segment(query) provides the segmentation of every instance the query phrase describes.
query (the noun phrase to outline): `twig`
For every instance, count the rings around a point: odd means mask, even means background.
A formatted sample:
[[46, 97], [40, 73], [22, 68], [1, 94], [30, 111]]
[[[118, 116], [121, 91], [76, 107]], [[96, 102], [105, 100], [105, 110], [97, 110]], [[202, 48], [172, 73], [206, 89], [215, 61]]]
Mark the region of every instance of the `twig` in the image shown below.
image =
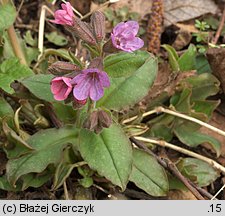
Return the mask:
[[218, 28], [215, 36], [212, 41], [212, 45], [213, 43], [214, 45], [217, 44], [219, 38], [223, 29], [224, 24], [225, 20], [225, 5], [224, 7], [222, 17]]
[[[145, 117], [152, 114], [157, 113], [165, 113], [182, 118], [196, 123], [209, 129], [223, 136], [225, 136], [225, 131], [219, 129], [204, 122], [195, 118], [191, 117], [181, 113], [164, 108], [160, 106], [161, 107], [156, 107], [155, 109], [150, 111], [143, 114], [142, 117]], [[122, 123], [125, 124], [130, 122], [138, 118], [138, 116], [133, 116], [135, 117], [132, 117], [123, 121]]]
[[47, 10], [50, 14], [54, 15], [55, 14], [51, 11], [50, 7], [49, 9], [46, 5], [43, 5], [41, 9], [41, 12], [39, 22], [39, 27], [38, 42], [38, 47], [40, 54], [38, 57], [39, 60], [41, 56], [42, 56], [44, 48], [44, 36], [45, 22], [46, 12]]
[[224, 187], [225, 189], [225, 183], [220, 189], [211, 199], [212, 200], [213, 200], [218, 196], [221, 191], [223, 191]]
[[135, 143], [139, 148], [144, 149], [147, 153], [156, 158], [157, 161], [166, 169], [167, 169], [181, 181], [192, 193], [196, 198], [200, 200], [204, 200], [204, 197], [200, 194], [196, 188], [192, 186], [188, 180], [184, 177], [173, 163], [168, 159], [162, 159], [156, 155], [146, 146], [135, 137], [132, 137], [130, 138], [131, 142]]
[[201, 160], [204, 161], [212, 166], [216, 169], [223, 173], [225, 176], [225, 167], [222, 166], [222, 165], [215, 161], [211, 159], [196, 153], [180, 147], [167, 142], [161, 140], [157, 140], [141, 137], [134, 137], [136, 140], [143, 141], [143, 142], [155, 144], [160, 146], [172, 149], [181, 153]]

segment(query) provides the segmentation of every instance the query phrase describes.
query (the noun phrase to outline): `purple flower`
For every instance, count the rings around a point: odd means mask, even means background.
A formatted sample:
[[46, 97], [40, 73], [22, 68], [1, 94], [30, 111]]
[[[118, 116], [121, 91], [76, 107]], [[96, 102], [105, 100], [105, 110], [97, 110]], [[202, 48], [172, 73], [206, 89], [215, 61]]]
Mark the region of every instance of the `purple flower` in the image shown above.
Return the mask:
[[126, 52], [132, 52], [139, 49], [144, 46], [144, 41], [138, 37], [136, 37], [137, 34], [139, 29], [139, 25], [138, 22], [134, 21], [128, 21], [126, 22], [122, 22], [118, 24], [114, 27], [112, 32], [111, 35], [112, 42], [114, 46], [115, 47]]
[[71, 81], [71, 84], [74, 84], [75, 86], [73, 90], [74, 97], [79, 100], [84, 100], [88, 98], [89, 97], [94, 101], [96, 101], [100, 99], [104, 94], [104, 86], [105, 88], [110, 86], [110, 81], [108, 76], [107, 73], [96, 68], [89, 68], [91, 69], [86, 69], [84, 70]]
[[70, 83], [72, 79], [71, 78], [63, 77], [55, 77], [51, 82], [51, 92], [53, 93], [55, 101], [56, 100], [61, 101], [67, 99], [67, 98], [71, 92], [72, 91], [72, 87], [71, 83]]
[[73, 24], [73, 18], [74, 16], [71, 4], [68, 2], [65, 3], [67, 4], [61, 4], [62, 10], [59, 10], [55, 11], [54, 16], [55, 20], [52, 20], [50, 21], [57, 24], [66, 25], [72, 26]]

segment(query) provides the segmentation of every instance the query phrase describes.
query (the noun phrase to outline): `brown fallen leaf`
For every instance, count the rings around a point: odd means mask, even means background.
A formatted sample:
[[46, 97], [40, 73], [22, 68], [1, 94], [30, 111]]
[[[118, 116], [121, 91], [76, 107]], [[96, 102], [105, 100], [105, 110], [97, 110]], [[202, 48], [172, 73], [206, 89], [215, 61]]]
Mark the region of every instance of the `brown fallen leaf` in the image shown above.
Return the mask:
[[207, 58], [212, 69], [213, 73], [219, 80], [224, 93], [225, 93], [225, 60], [224, 62], [225, 56], [225, 48], [209, 48], [207, 52]]
[[188, 191], [172, 190], [170, 191], [169, 191], [168, 195], [168, 199], [171, 200], [197, 200], [195, 196], [189, 191]]

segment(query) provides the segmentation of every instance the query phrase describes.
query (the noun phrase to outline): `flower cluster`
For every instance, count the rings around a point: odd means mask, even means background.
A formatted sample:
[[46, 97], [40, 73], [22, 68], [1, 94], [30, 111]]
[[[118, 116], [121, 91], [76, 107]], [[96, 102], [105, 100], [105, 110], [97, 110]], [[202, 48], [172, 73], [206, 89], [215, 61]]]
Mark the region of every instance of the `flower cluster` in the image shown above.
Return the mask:
[[82, 63], [80, 66], [67, 62], [61, 62], [61, 61], [53, 63], [49, 68], [49, 72], [56, 76], [51, 82], [51, 91], [54, 96], [55, 100], [62, 101], [68, 103], [72, 102], [73, 107], [76, 109], [83, 107], [89, 99], [89, 109], [86, 120], [84, 122], [83, 127], [95, 132], [96, 133], [100, 133], [103, 128], [107, 128], [111, 125], [112, 121], [110, 114], [99, 107], [97, 111], [94, 103], [104, 96], [104, 89], [110, 87], [110, 80], [108, 74], [104, 71], [103, 64], [104, 51], [105, 51], [108, 43], [109, 52], [113, 51], [117, 52], [121, 50], [127, 52], [133, 52], [143, 47], [144, 43], [143, 40], [137, 37], [139, 26], [136, 21], [132, 21], [122, 22], [115, 26], [111, 34], [111, 40], [105, 41], [105, 17], [103, 13], [99, 11], [95, 11], [92, 15], [89, 23], [83, 21], [74, 15], [71, 3], [67, 2], [62, 4], [61, 5], [62, 9], [56, 11], [54, 15], [55, 19], [50, 21], [56, 24], [64, 25], [71, 33], [83, 41], [86, 46], [85, 47], [90, 51], [92, 58], [88, 68], [82, 68]]
[[[67, 77], [66, 76], [62, 76], [56, 77], [51, 81], [51, 90], [54, 96], [55, 100], [62, 101], [62, 100], [66, 100], [73, 91], [73, 96], [75, 101], [81, 104], [85, 104], [88, 98], [89, 98], [94, 101], [98, 100], [103, 96], [104, 92], [104, 88], [106, 88], [110, 86], [110, 81], [108, 76], [106, 72], [102, 71], [98, 68], [90, 68], [79, 71], [74, 71], [73, 73], [69, 73]], [[51, 72], [58, 71], [58, 65], [62, 65], [62, 63], [60, 64], [58, 63], [51, 67]], [[65, 63], [65, 66], [67, 66], [67, 63]]]

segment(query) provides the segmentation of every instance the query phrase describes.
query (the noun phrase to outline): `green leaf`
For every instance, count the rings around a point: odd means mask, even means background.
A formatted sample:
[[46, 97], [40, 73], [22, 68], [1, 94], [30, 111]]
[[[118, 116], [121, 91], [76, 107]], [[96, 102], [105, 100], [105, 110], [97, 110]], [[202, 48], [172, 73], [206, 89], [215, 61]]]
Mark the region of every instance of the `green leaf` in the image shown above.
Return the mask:
[[218, 172], [211, 166], [207, 163], [198, 159], [192, 158], [185, 158], [180, 161], [179, 162], [177, 165], [178, 168], [184, 176], [188, 177], [188, 178], [196, 183], [201, 187], [203, 187], [207, 186], [212, 183], [220, 176]]
[[46, 169], [49, 164], [55, 164], [59, 162], [61, 158], [62, 151], [65, 146], [69, 144], [77, 145], [77, 140], [78, 132], [76, 128], [71, 126], [67, 126], [59, 129], [47, 129], [39, 132], [30, 137], [27, 141], [28, 144], [36, 150], [28, 154], [26, 154], [18, 158], [12, 159], [8, 161], [7, 168], [7, 175], [9, 182], [13, 185], [15, 185], [16, 181], [22, 176], [29, 173], [41, 173]]
[[54, 111], [55, 111], [58, 118], [60, 120], [65, 123], [69, 123], [73, 124], [76, 121], [77, 117], [77, 110], [75, 110], [71, 105], [60, 103], [62, 102], [56, 102], [56, 101], [52, 103], [53, 107], [54, 107]]
[[7, 116], [11, 116], [11, 118], [14, 114], [14, 112], [12, 108], [7, 102], [5, 99], [0, 97], [0, 118], [6, 117]]
[[132, 159], [132, 151], [131, 144], [129, 140], [125, 135], [121, 128], [114, 124], [109, 128], [104, 130], [98, 135], [85, 129], [81, 130], [80, 137], [80, 152], [82, 156], [91, 168], [95, 170], [101, 175], [105, 177], [110, 180], [113, 184], [120, 186], [124, 191], [131, 171]]
[[193, 70], [195, 69], [196, 61], [196, 57], [197, 51], [195, 46], [191, 44], [188, 48], [188, 50], [178, 59], [178, 63], [179, 65], [180, 71], [186, 71]]
[[141, 150], [135, 149], [134, 148], [133, 155], [133, 165], [132, 172], [130, 177], [130, 181], [134, 182], [137, 186], [149, 194], [153, 196], [164, 196], [167, 194], [169, 187], [167, 176], [164, 169], [160, 166], [154, 157]]
[[17, 80], [26, 77], [30, 76], [33, 74], [32, 70], [28, 67], [19, 63], [19, 60], [16, 58], [12, 58], [5, 60], [0, 66], [0, 85], [2, 89], [9, 93], [13, 93], [14, 92], [10, 85], [14, 80]]
[[168, 54], [169, 62], [170, 66], [174, 72], [176, 72], [180, 71], [180, 69], [178, 61], [179, 58], [177, 53], [176, 52], [176, 51], [172, 46], [168, 45], [164, 44], [166, 45], [162, 45], [162, 47], [166, 50]]
[[23, 191], [27, 189], [29, 187], [39, 188], [40, 187], [44, 184], [51, 179], [52, 175], [52, 172], [49, 170], [45, 170], [44, 172], [40, 173], [30, 173], [21, 177], [22, 183], [23, 181], [21, 191]]
[[190, 129], [184, 125], [180, 125], [180, 126], [175, 128], [174, 132], [179, 140], [183, 143], [191, 147], [196, 147], [201, 144], [206, 143], [208, 143], [215, 151], [218, 157], [220, 155], [221, 149], [221, 145], [219, 141], [213, 137], [210, 136], [202, 133], [193, 131], [190, 127]]
[[35, 47], [38, 45], [37, 38], [33, 38], [32, 35], [31, 31], [29, 30], [28, 30], [23, 37], [24, 37], [25, 42], [29, 45]]
[[219, 81], [216, 77], [209, 73], [204, 73], [197, 76], [191, 77], [186, 79], [186, 81], [192, 85], [192, 98], [191, 96], [192, 101], [199, 100], [204, 100], [208, 97], [217, 94], [219, 91], [220, 82]]
[[54, 176], [53, 186], [52, 189], [55, 190], [59, 188], [69, 176], [72, 171], [75, 167], [77, 167], [81, 166], [85, 164], [84, 162], [76, 162], [76, 158], [77, 159], [72, 150], [71, 146], [69, 146], [64, 150], [60, 163], [57, 165], [56, 170]]
[[0, 32], [9, 27], [13, 24], [17, 14], [16, 15], [16, 11], [14, 7], [10, 4], [5, 4], [0, 6]]
[[68, 41], [64, 36], [60, 35], [55, 31], [54, 31], [50, 33], [46, 33], [45, 36], [48, 40], [50, 42], [58, 46], [64, 46], [68, 44]]
[[0, 188], [1, 190], [10, 191], [16, 192], [21, 190], [21, 184], [19, 184], [14, 187], [8, 182], [6, 175], [2, 176], [0, 178]]
[[28, 78], [20, 80], [20, 81], [25, 87], [29, 89], [31, 93], [35, 95], [35, 96], [39, 98], [47, 101], [54, 102], [53, 94], [51, 92], [50, 87], [50, 83], [54, 76], [52, 75], [46, 75], [41, 74], [37, 75], [34, 75]]
[[107, 56], [104, 60], [104, 71], [106, 71], [110, 77], [118, 78], [119, 77], [129, 76], [135, 72], [139, 68], [144, 64], [149, 57], [149, 56], [148, 52], [140, 51], [133, 53], [119, 52], [121, 53], [114, 54]]
[[196, 58], [196, 64], [195, 68], [196, 68], [198, 74], [207, 73], [211, 73], [212, 71], [210, 67], [209, 63], [205, 55], [201, 54], [202, 55], [198, 55]]
[[110, 78], [111, 84], [110, 88], [105, 89], [105, 93], [103, 98], [99, 101], [98, 100], [97, 106], [102, 106], [108, 108], [108, 109], [119, 110], [125, 107], [134, 105], [134, 104], [138, 102], [145, 96], [146, 96], [155, 79], [157, 72], [158, 67], [157, 64], [157, 59], [152, 56], [150, 56], [142, 66], [135, 71], [130, 77]]

